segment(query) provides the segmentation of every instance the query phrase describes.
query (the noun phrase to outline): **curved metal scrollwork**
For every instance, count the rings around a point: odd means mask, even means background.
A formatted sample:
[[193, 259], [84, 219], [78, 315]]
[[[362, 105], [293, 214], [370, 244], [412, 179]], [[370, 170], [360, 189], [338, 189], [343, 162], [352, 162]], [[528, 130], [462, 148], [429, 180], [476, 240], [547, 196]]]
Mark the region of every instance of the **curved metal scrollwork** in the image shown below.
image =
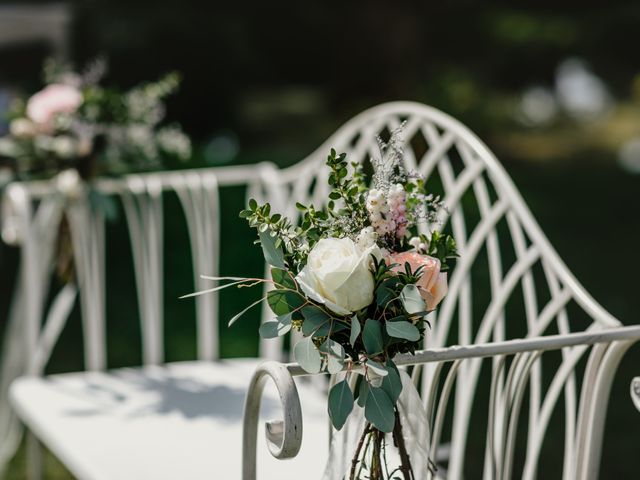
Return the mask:
[[261, 364], [256, 370], [251, 380], [245, 402], [243, 432], [243, 480], [256, 480], [256, 454], [257, 432], [262, 395], [266, 383], [269, 378], [273, 381], [277, 389], [283, 409], [284, 421], [266, 422], [266, 437], [269, 450], [274, 457], [280, 459], [294, 458], [299, 452], [302, 440], [302, 413], [299, 396], [293, 377], [286, 366], [273, 360]]

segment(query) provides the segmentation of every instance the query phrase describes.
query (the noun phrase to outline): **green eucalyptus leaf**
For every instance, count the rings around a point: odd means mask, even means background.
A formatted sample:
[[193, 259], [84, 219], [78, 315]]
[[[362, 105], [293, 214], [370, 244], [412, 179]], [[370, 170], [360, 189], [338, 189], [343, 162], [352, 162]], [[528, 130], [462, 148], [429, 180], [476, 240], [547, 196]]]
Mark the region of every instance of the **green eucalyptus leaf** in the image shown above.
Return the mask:
[[369, 359], [366, 362], [366, 366], [374, 372], [379, 376], [386, 376], [388, 375], [388, 371], [386, 367], [380, 363]]
[[271, 276], [276, 285], [280, 287], [292, 289], [296, 289], [296, 285], [294, 280], [291, 274], [287, 271], [283, 269], [275, 267], [271, 269]]
[[321, 309], [315, 306], [306, 306], [301, 309], [304, 319], [302, 326], [302, 331], [303, 335], [308, 336], [314, 334], [314, 336], [325, 336], [328, 334], [330, 325], [330, 316]]
[[115, 197], [109, 196], [91, 187], [89, 190], [89, 203], [94, 210], [103, 213], [106, 219], [111, 221], [113, 220], [117, 220], [118, 216], [118, 206], [116, 202]]
[[332, 424], [339, 431], [344, 425], [354, 406], [354, 399], [352, 391], [349, 387], [348, 383], [345, 379], [332, 387], [329, 393], [328, 400], [328, 409]]
[[394, 405], [396, 403], [402, 391], [402, 382], [397, 368], [393, 362], [390, 359], [387, 363], [387, 368], [388, 374], [383, 379], [381, 387], [387, 394]]
[[303, 297], [298, 293], [287, 290], [280, 290], [276, 289], [268, 292], [267, 297], [267, 301], [272, 311], [278, 316], [285, 315], [301, 307], [305, 301]]
[[294, 358], [307, 373], [319, 373], [321, 369], [321, 356], [318, 350], [312, 340], [312, 337], [307, 337], [299, 341], [294, 348]]
[[400, 297], [403, 304], [404, 308], [407, 312], [411, 314], [424, 311], [426, 308], [425, 303], [420, 294], [419, 290], [417, 286], [413, 284], [409, 284], [404, 286], [401, 293]]
[[351, 319], [350, 345], [355, 346], [357, 339], [361, 332], [361, 326], [357, 316], [354, 315]]
[[372, 319], [367, 319], [362, 334], [363, 341], [367, 354], [374, 355], [382, 352], [384, 348], [383, 342], [382, 331], [380, 322]]
[[375, 297], [376, 295], [376, 302], [378, 306], [382, 307], [386, 306], [389, 302], [395, 298], [395, 293], [384, 285], [380, 285], [376, 290]]
[[262, 224], [259, 230], [259, 237], [265, 260], [268, 264], [281, 269], [285, 267], [283, 249], [276, 247], [275, 240], [267, 231], [267, 229], [261, 228], [267, 224]]
[[341, 331], [349, 329], [349, 327], [344, 324], [344, 323], [336, 321], [335, 320], [332, 324], [331, 329], [331, 333], [332, 335]]
[[259, 333], [261, 337], [266, 339], [279, 337], [285, 334], [291, 330], [291, 314], [287, 314], [276, 318], [278, 319], [274, 321], [270, 321], [262, 323], [259, 329]]
[[386, 321], [385, 323], [387, 334], [391, 337], [399, 338], [404, 339], [411, 341], [418, 341], [420, 338], [420, 333], [418, 329], [411, 323], [407, 321]]
[[358, 392], [358, 397], [357, 401], [358, 405], [362, 408], [364, 408], [370, 387], [370, 386], [365, 377], [362, 377], [361, 380]]
[[327, 373], [334, 374], [340, 372], [343, 368], [345, 356], [344, 348], [337, 342], [328, 338], [320, 345], [320, 351], [326, 354]]
[[370, 387], [365, 403], [365, 418], [375, 426], [379, 430], [386, 433], [392, 432], [395, 424], [395, 418], [394, 405], [388, 395], [382, 388]]

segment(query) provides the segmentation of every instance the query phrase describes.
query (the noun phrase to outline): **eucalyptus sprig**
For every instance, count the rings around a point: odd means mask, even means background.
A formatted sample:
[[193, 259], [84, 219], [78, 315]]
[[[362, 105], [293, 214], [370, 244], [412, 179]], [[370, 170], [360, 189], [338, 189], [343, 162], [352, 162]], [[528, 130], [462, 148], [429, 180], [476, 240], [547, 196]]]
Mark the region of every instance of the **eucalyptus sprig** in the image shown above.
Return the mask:
[[308, 248], [303, 241], [303, 228], [292, 225], [290, 220], [278, 213], [271, 214], [271, 207], [269, 203], [260, 206], [255, 199], [250, 199], [248, 204], [249, 208], [241, 211], [239, 217], [247, 219], [249, 226], [258, 229], [259, 241], [262, 246], [265, 258], [270, 264], [283, 269], [287, 263], [291, 268], [301, 263], [306, 256]]

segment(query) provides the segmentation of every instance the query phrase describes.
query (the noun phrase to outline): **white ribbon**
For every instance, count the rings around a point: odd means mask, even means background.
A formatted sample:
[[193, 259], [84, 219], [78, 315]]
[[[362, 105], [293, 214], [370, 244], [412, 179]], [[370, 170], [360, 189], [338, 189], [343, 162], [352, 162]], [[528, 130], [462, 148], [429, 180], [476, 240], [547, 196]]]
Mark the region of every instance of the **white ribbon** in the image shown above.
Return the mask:
[[2, 238], [7, 245], [16, 246], [22, 242], [24, 235], [20, 224], [23, 213], [27, 205], [25, 204], [29, 201], [23, 187], [9, 183], [2, 197], [2, 213], [0, 217], [2, 220]]

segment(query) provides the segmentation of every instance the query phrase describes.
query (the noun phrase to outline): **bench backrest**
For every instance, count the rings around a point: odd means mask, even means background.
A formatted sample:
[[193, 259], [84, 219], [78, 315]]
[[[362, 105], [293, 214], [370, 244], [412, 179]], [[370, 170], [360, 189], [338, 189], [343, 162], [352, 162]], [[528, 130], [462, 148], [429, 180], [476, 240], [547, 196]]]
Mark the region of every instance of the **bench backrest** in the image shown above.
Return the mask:
[[[324, 162], [330, 148], [346, 152], [349, 159], [367, 163], [371, 157], [379, 155], [376, 137], [394, 130], [404, 122], [406, 168], [423, 174], [436, 194], [441, 194], [447, 209], [441, 212], [441, 223], [453, 233], [459, 245], [460, 259], [450, 279], [449, 293], [431, 322], [433, 329], [427, 337], [427, 346], [479, 343], [523, 336], [536, 336], [587, 329], [590, 325], [613, 326], [618, 322], [599, 306], [576, 281], [546, 239], [505, 171], [485, 145], [461, 123], [434, 108], [410, 102], [394, 102], [369, 109], [347, 123], [306, 159], [283, 171], [270, 164], [144, 174], [97, 181], [97, 190], [121, 198], [130, 236], [141, 323], [143, 363], [151, 364], [163, 362], [163, 269], [164, 241], [163, 193], [176, 192], [186, 220], [196, 290], [212, 286], [198, 277], [202, 274], [218, 275], [221, 243], [224, 233], [220, 231], [221, 203], [220, 188], [240, 184], [248, 187], [247, 195], [272, 203], [273, 209], [296, 218], [295, 202], [322, 204], [328, 195]], [[33, 353], [37, 348], [48, 290], [47, 274], [53, 262], [55, 236], [64, 211], [69, 222], [80, 289], [87, 369], [105, 368], [105, 228], [103, 215], [92, 212], [83, 199], [69, 201], [49, 183], [14, 184], [7, 195], [14, 200], [13, 225], [20, 233], [24, 247], [21, 294], [30, 299], [23, 304], [29, 318], [27, 350]], [[218, 295], [214, 294], [196, 298], [198, 358], [215, 360], [219, 355]], [[572, 327], [565, 308], [573, 300], [588, 314]], [[261, 353], [270, 358], [281, 358], [281, 344], [271, 341], [261, 344]], [[71, 302], [61, 299], [58, 311]]]

